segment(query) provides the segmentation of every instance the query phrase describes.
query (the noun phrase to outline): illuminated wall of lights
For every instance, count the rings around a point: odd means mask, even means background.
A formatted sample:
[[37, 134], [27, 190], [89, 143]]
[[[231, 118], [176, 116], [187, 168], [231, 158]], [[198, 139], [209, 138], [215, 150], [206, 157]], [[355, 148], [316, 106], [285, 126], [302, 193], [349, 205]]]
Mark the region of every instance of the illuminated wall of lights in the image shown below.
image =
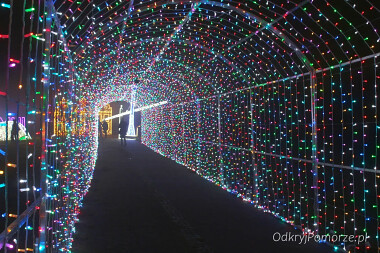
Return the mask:
[[[310, 75], [304, 75], [259, 86], [178, 105], [164, 105], [144, 111], [142, 115], [142, 142], [157, 152], [178, 162], [197, 172], [201, 176], [259, 207], [308, 232], [317, 231], [321, 234], [366, 234], [370, 237], [369, 244], [357, 246], [358, 248], [371, 247], [377, 244], [378, 222], [378, 185], [380, 177], [376, 167], [376, 153], [379, 149], [379, 140], [368, 137], [375, 136], [379, 128], [376, 120], [377, 112], [376, 106], [377, 84], [380, 78], [375, 74], [378, 69], [378, 56], [341, 67], [317, 71], [315, 78], [315, 93], [313, 99], [310, 83]], [[313, 131], [312, 110], [315, 110], [315, 128]], [[337, 245], [352, 249], [353, 245]]]

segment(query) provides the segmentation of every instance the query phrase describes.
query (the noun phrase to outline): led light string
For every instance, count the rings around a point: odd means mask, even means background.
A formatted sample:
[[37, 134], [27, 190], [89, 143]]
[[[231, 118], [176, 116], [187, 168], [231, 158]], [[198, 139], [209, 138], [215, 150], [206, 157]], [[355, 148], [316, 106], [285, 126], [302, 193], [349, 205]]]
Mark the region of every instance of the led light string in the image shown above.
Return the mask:
[[[263, 160], [262, 168], [269, 167], [261, 172], [264, 178], [258, 181], [262, 182], [259, 188], [263, 189], [267, 188], [271, 193], [270, 195], [264, 192], [264, 198], [262, 201], [266, 204], [261, 203], [257, 204], [279, 216], [283, 216], [283, 210], [281, 206], [286, 202], [281, 199], [285, 198], [278, 196], [286, 196], [280, 194], [280, 189], [294, 189], [298, 188], [298, 193], [293, 191], [297, 195], [294, 195], [295, 200], [290, 202], [288, 208], [290, 216], [284, 217], [286, 221], [293, 223], [297, 226], [300, 225], [300, 228], [306, 231], [312, 231], [314, 224], [313, 222], [314, 218], [312, 217], [306, 219], [303, 217], [309, 217], [312, 209], [311, 203], [313, 202], [313, 192], [309, 185], [304, 183], [300, 180], [295, 179], [300, 177], [306, 181], [304, 182], [309, 182], [309, 178], [313, 175], [309, 174], [311, 160], [306, 162], [311, 155], [310, 150], [307, 145], [310, 141], [309, 134], [307, 132], [308, 127], [303, 127], [302, 132], [300, 127], [305, 124], [303, 123], [295, 128], [291, 127], [297, 131], [293, 134], [294, 130], [289, 132], [291, 141], [286, 143], [286, 147], [291, 143], [299, 143], [299, 145], [291, 146], [290, 147], [293, 152], [288, 155], [286, 155], [287, 159], [293, 160], [292, 156], [299, 155], [300, 159], [298, 162], [294, 159], [292, 167], [288, 167], [287, 163], [280, 163], [288, 169], [291, 169], [291, 176], [293, 184], [288, 184], [285, 188], [281, 180], [276, 181], [280, 174], [284, 175], [284, 172], [279, 172], [275, 170], [269, 170], [267, 169], [273, 166], [270, 164], [276, 163], [277, 159], [273, 155], [269, 155], [267, 159]], [[309, 112], [310, 104], [306, 102], [309, 101], [307, 94], [311, 92], [304, 84], [309, 82], [309, 79], [304, 76], [297, 80], [297, 82], [290, 81], [290, 85], [285, 81], [274, 86], [269, 86], [266, 88], [258, 87], [252, 90], [258, 89], [262, 91], [256, 95], [253, 92], [253, 97], [261, 98], [261, 102], [252, 102], [257, 106], [264, 103], [270, 106], [266, 109], [262, 109], [258, 112], [263, 114], [263, 117], [254, 116], [254, 119], [268, 119], [267, 124], [273, 123], [276, 119], [275, 116], [270, 114], [277, 108], [272, 106], [279, 106], [279, 110], [281, 110], [281, 103], [277, 104], [277, 105], [270, 101], [281, 100], [279, 92], [275, 91], [270, 91], [277, 86], [281, 91], [282, 84], [287, 92], [280, 94], [285, 97], [284, 104], [284, 117], [290, 113], [286, 113], [286, 110], [291, 109], [287, 104], [292, 103], [289, 98], [296, 96], [300, 99], [298, 101], [301, 107], [293, 111], [299, 113], [291, 113], [289, 118], [290, 122], [297, 122], [300, 120], [303, 122], [307, 122], [306, 114], [299, 114], [300, 111], [305, 111], [305, 113]], [[164, 139], [167, 131], [167, 126], [164, 131], [158, 127], [164, 122], [171, 122], [170, 117], [164, 116], [166, 111], [158, 111], [156, 110], [151, 112], [147, 111], [143, 113], [143, 133], [147, 133], [149, 136], [143, 136], [144, 143], [156, 151], [164, 155], [168, 156], [171, 154], [167, 154], [168, 147], [163, 148], [166, 145], [173, 145], [173, 143], [163, 142], [160, 140]], [[198, 150], [198, 148], [194, 147], [194, 143], [190, 140], [196, 140], [196, 135], [190, 133], [186, 134], [187, 130], [185, 129], [197, 129], [194, 127], [186, 126], [186, 122], [184, 126], [185, 131], [184, 144], [187, 147], [186, 152], [187, 154], [185, 163], [190, 169], [195, 170], [200, 174], [211, 181], [216, 181], [215, 175], [211, 180], [210, 177], [210, 172], [214, 170], [212, 165], [198, 168], [194, 168], [194, 161], [200, 160], [201, 164], [205, 163], [208, 164], [209, 158], [205, 155], [203, 150], [213, 150], [209, 145], [210, 141], [200, 141], [206, 143], [201, 146], [201, 153], [197, 155], [201, 158], [194, 158], [194, 151], [188, 149]], [[347, 222], [330, 222], [331, 217], [324, 219], [326, 229], [325, 234], [335, 234], [354, 233], [353, 228], [357, 228], [357, 226], [364, 226], [360, 232], [358, 231], [356, 235], [360, 234], [366, 230], [366, 224], [369, 224], [371, 219], [363, 210], [364, 215], [358, 214], [353, 218], [353, 221], [362, 219], [360, 217], [367, 217], [363, 223], [351, 224]], [[346, 169], [333, 167], [331, 179], [332, 185], [334, 187], [338, 187], [332, 189], [329, 194], [332, 193], [336, 196], [332, 198], [336, 201], [339, 199], [346, 199], [345, 194], [345, 190], [342, 186], [351, 187], [347, 183], [345, 175], [350, 172]], [[324, 95], [318, 99], [322, 98], [328, 94], [334, 94], [335, 89], [342, 89], [342, 74], [341, 70], [334, 71], [338, 74], [337, 75], [333, 74], [330, 69], [317, 76], [317, 83], [324, 84], [329, 82], [334, 90], [322, 91], [326, 95]], [[240, 194], [238, 192], [239, 187], [236, 187], [236, 180], [239, 180], [239, 165], [235, 163], [227, 162], [227, 165], [231, 164], [235, 168], [233, 171], [229, 171], [227, 166], [227, 171], [224, 173], [223, 178], [228, 178], [226, 184], [225, 182], [223, 187], [236, 194]], [[350, 212], [356, 208], [344, 210], [346, 209], [345, 203], [341, 206], [337, 204], [332, 204], [332, 206], [326, 201], [324, 206], [322, 205], [326, 212], [331, 213], [331, 211], [340, 211], [332, 216], [334, 220], [338, 221], [337, 215], [343, 215], [342, 220], [346, 220], [345, 216], [347, 216], [346, 212]], [[267, 129], [266, 125], [263, 125], [262, 137], [257, 137], [255, 138], [264, 140], [264, 143], [276, 143], [276, 136], [271, 137], [272, 131]], [[190, 115], [194, 115], [194, 109], [189, 109], [192, 108], [196, 108], [195, 104], [186, 104], [186, 103], [179, 107], [186, 109], [182, 112]], [[227, 161], [232, 158], [227, 157], [234, 157], [233, 153], [228, 152], [228, 150], [222, 148], [222, 153], [228, 155], [222, 159]], [[323, 169], [321, 172], [324, 182], [319, 181], [319, 185], [324, 184], [323, 189], [326, 189], [326, 174]], [[322, 113], [317, 115], [317, 119], [324, 119], [320, 117], [325, 117], [333, 119], [331, 114]], [[215, 106], [215, 102], [213, 103], [207, 104], [208, 100], [201, 100], [206, 105], [202, 105], [202, 109], [208, 106]], [[323, 102], [332, 105], [336, 104], [334, 96], [330, 95], [331, 101]], [[189, 118], [186, 117], [184, 121], [189, 123], [196, 120], [197, 119], [193, 116]], [[267, 154], [273, 154], [274, 150], [272, 151], [270, 147], [265, 148]], [[207, 130], [208, 126], [201, 123], [200, 126], [204, 126], [204, 129], [200, 129], [200, 133]], [[228, 115], [234, 115], [233, 111], [227, 111], [221, 114]], [[347, 249], [352, 250], [352, 245], [347, 245], [341, 245]], [[207, 113], [204, 120], [206, 122], [212, 122], [212, 120], [206, 120], [209, 116]], [[334, 127], [334, 124], [328, 125], [325, 122], [325, 127], [321, 129], [326, 129], [326, 126]], [[319, 191], [319, 197], [324, 200], [327, 200], [326, 196], [321, 196]], [[321, 81], [327, 77], [331, 81]], [[323, 105], [317, 108], [319, 110], [324, 109]], [[344, 109], [338, 110], [341, 116]], [[152, 132], [156, 132], [155, 137], [152, 138]], [[334, 84], [336, 79], [341, 85]], [[340, 96], [344, 96], [344, 92], [339, 92]], [[231, 134], [231, 128], [225, 131]], [[236, 146], [241, 146], [243, 143], [237, 143]], [[372, 231], [371, 234], [377, 234], [377, 231]], [[240, 108], [235, 110], [236, 112], [243, 110]], [[334, 160], [330, 160], [330, 164], [334, 164]], [[281, 186], [276, 188], [274, 184], [278, 184]], [[361, 173], [362, 181], [365, 174]], [[329, 111], [333, 113], [334, 109], [333, 107]], [[222, 104], [222, 108], [229, 108]], [[329, 151], [322, 146], [322, 150]], [[180, 163], [184, 163], [181, 159], [178, 159]], [[294, 206], [294, 214], [292, 214], [293, 204]], [[362, 66], [358, 69], [367, 69]], [[233, 103], [236, 104], [236, 100], [231, 100]], [[241, 97], [237, 92], [235, 96]], [[253, 133], [260, 133], [257, 131], [253, 130]], [[186, 136], [194, 136], [191, 138], [186, 138]], [[179, 145], [178, 149], [182, 149], [181, 145]], [[327, 152], [319, 152], [319, 154], [323, 154]], [[363, 206], [367, 202], [363, 200]], [[218, 145], [217, 141], [212, 144]], [[292, 198], [291, 195], [287, 194], [288, 197]], [[301, 204], [294, 205], [300, 201]], [[300, 154], [297, 150], [303, 151]], [[320, 89], [327, 86], [325, 84]], [[231, 138], [237, 140], [235, 136]], [[331, 157], [331, 152], [327, 157]], [[319, 165], [322, 170], [323, 165]], [[362, 84], [366, 83], [363, 79]], [[338, 126], [342, 129], [343, 125]], [[362, 191], [366, 192], [365, 187]], [[285, 124], [291, 126], [294, 124]], [[255, 121], [253, 124], [258, 125]], [[352, 190], [356, 187], [353, 185]], [[354, 84], [350, 85], [346, 87], [350, 87]], [[250, 106], [242, 106], [245, 108]], [[267, 111], [269, 115], [265, 115]], [[158, 140], [154, 139], [156, 138], [161, 138]], [[264, 181], [266, 185], [262, 185]], [[330, 229], [330, 224], [333, 227]], [[322, 140], [326, 138], [323, 136]], [[335, 142], [333, 139], [331, 143]], [[244, 158], [248, 161], [250, 159]], [[355, 198], [356, 194], [352, 196]], [[377, 204], [377, 197], [375, 202]], [[375, 242], [377, 244], [373, 239], [371, 242]], [[376, 56], [373, 60], [377, 59]], [[333, 129], [330, 133], [334, 132]], [[277, 99], [275, 98], [277, 93]], [[229, 123], [229, 120], [225, 121]], [[351, 124], [352, 127], [355, 124]], [[322, 130], [318, 130], [319, 133]], [[326, 137], [326, 134], [322, 135]], [[327, 159], [321, 159], [324, 161]], [[272, 205], [274, 209], [272, 211]], [[321, 223], [317, 224], [321, 226]], [[368, 245], [364, 246], [368, 248]], [[203, 113], [201, 113], [202, 118]], [[187, 107], [191, 105], [191, 107]], [[328, 120], [324, 122], [330, 121]], [[305, 140], [309, 139], [309, 141]], [[271, 147], [277, 146], [275, 145]], [[356, 211], [352, 213], [358, 212]]]

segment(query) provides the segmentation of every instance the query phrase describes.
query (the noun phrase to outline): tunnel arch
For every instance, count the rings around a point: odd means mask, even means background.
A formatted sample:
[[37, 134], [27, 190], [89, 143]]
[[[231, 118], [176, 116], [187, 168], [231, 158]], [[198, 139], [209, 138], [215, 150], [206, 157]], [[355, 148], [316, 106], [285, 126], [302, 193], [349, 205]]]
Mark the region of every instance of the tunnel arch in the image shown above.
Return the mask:
[[[293, 12], [303, 7], [309, 5], [313, 5], [308, 1], [304, 1], [294, 6], [290, 10], [284, 11], [284, 16], [277, 17], [277, 19], [271, 19], [269, 22], [256, 15], [244, 9], [244, 8], [248, 8], [247, 4], [243, 5], [236, 3], [235, 5], [231, 3], [224, 3], [205, 1], [196, 2], [201, 6], [206, 5], [216, 6], [220, 7], [229, 11], [229, 16], [232, 16], [238, 14], [253, 20], [258, 24], [261, 25], [258, 30], [254, 33], [250, 34], [248, 37], [251, 41], [255, 36], [262, 40], [257, 33], [263, 32], [263, 36], [268, 36], [269, 38], [271, 33], [275, 37], [271, 40], [276, 42], [276, 38], [283, 40], [279, 44], [279, 48], [283, 48], [286, 44], [289, 47], [282, 50], [285, 52], [291, 52], [291, 54], [295, 53], [300, 60], [301, 58], [301, 63], [300, 65], [304, 64], [308, 71], [302, 71], [305, 73], [314, 71], [313, 64], [310, 63], [308, 58], [318, 63], [317, 67], [322, 68], [327, 66], [320, 65], [321, 60], [314, 60], [315, 56], [310, 56], [310, 52], [307, 58], [299, 48], [303, 48], [305, 52], [309, 52], [308, 47], [304, 43], [300, 43], [300, 41], [290, 33], [286, 35], [282, 32], [285, 29], [279, 29], [276, 27], [271, 27], [282, 19], [284, 19]], [[194, 42], [186, 41], [185, 44], [190, 44], [205, 49], [209, 53], [215, 54], [220, 57], [222, 55], [219, 53], [214, 53], [207, 49], [207, 45], [194, 44]], [[222, 61], [226, 61], [228, 65], [233, 65], [233, 72], [240, 72], [241, 66], [237, 67], [234, 66], [231, 61], [223, 57], [222, 56]], [[119, 19], [114, 20], [110, 21], [116, 24], [120, 24], [127, 21], [129, 17], [123, 17], [120, 15]], [[162, 3], [164, 7], [168, 5], [178, 4], [178, 2], [174, 1]], [[241, 52], [236, 52], [235, 55], [231, 53], [231, 57], [236, 61], [235, 57], [240, 55]], [[255, 75], [248, 70], [244, 72], [246, 72], [249, 77]], [[155, 38], [152, 38], [151, 41], [157, 41], [163, 38], [159, 37]], [[229, 51], [237, 46], [232, 44], [227, 51]], [[261, 62], [263, 59], [258, 58], [257, 60], [253, 59], [254, 62]], [[256, 75], [261, 76], [265, 75], [265, 72], [256, 74]], [[241, 39], [237, 42], [245, 41], [248, 39], [246, 38]], [[292, 74], [300, 74], [299, 72], [288, 74], [288, 76], [292, 76]], [[281, 68], [276, 67], [272, 70], [280, 70]], [[186, 2], [180, 0], [180, 4], [185, 4]], [[180, 41], [180, 38], [177, 38], [173, 41]], [[270, 57], [274, 58], [271, 53], [268, 53]], [[291, 25], [290, 31], [294, 29]], [[139, 12], [143, 12], [143, 10], [139, 9]], [[266, 29], [269, 33], [264, 33]], [[328, 46], [327, 44], [328, 51], [331, 51]], [[295, 62], [294, 58], [290, 57], [294, 62]], [[280, 77], [288, 73], [283, 73]], [[295, 34], [297, 35], [298, 31], [296, 30]], [[350, 42], [347, 39], [347, 41], [350, 46]], [[362, 36], [359, 32], [359, 36], [363, 37]], [[321, 58], [325, 61], [324, 57]], [[189, 3], [193, 3], [191, 0]], [[376, 35], [377, 33], [376, 29], [375, 31]], [[296, 45], [298, 42], [299, 46]], [[321, 12], [319, 13], [323, 16]], [[373, 25], [370, 23], [371, 27]], [[334, 59], [337, 57], [333, 57]], [[291, 66], [292, 68], [295, 66]], [[269, 69], [266, 71], [270, 71]]]
[[[222, 149], [250, 150], [253, 154], [249, 159], [261, 160], [261, 155], [270, 159], [304, 162], [308, 164], [303, 170], [312, 172], [304, 179], [313, 186], [307, 191], [300, 186], [300, 193], [305, 190], [312, 201], [313, 211], [306, 208], [307, 212], [319, 213], [318, 198], [323, 195], [317, 189], [325, 168], [337, 166], [342, 169], [366, 170], [357, 166], [349, 166], [342, 161], [340, 165], [324, 161], [320, 140], [320, 127], [331, 128], [333, 124], [325, 125], [324, 112], [335, 115], [333, 110], [323, 109], [325, 92], [323, 83], [347, 82], [345, 75], [353, 73], [359, 64], [369, 59], [376, 65], [379, 43], [379, 35], [374, 24], [376, 19], [370, 11], [379, 11], [371, 1], [367, 1], [361, 8], [368, 4], [367, 11], [359, 12], [351, 2], [345, 1], [335, 4], [325, 1], [286, 1], [280, 3], [268, 1], [245, 2], [231, 1], [226, 2], [208, 1], [163, 1], [139, 6], [132, 10], [125, 8], [113, 19], [106, 23], [106, 14], [98, 32], [91, 32], [91, 36], [81, 42], [73, 38], [71, 42], [79, 59], [78, 66], [85, 66], [95, 57], [109, 61], [118, 61], [123, 78], [129, 75], [150, 81], [144, 83], [152, 88], [149, 101], [144, 101], [145, 95], [138, 95], [138, 105], [143, 105], [166, 100], [171, 101], [169, 105], [142, 112], [145, 119], [145, 130], [154, 140], [144, 139], [146, 146], [183, 164], [203, 175], [205, 169], [187, 150], [206, 152], [203, 148], [214, 144]], [[250, 109], [250, 114], [244, 114], [250, 121], [244, 122], [254, 129], [251, 137], [246, 140], [253, 145], [237, 144], [219, 135], [219, 143], [206, 133], [213, 127], [222, 132], [220, 113], [227, 108], [222, 106], [230, 103], [241, 103]], [[277, 193], [273, 190], [262, 190], [253, 199], [247, 198], [277, 216], [281, 206], [273, 203], [284, 201], [274, 197]], [[290, 158], [289, 152], [293, 152], [279, 139], [292, 139], [292, 127], [282, 115], [287, 115], [296, 127], [301, 143], [311, 143], [300, 148], [306, 150]], [[255, 170], [262, 168], [263, 178], [254, 178], [255, 183], [244, 183], [256, 189], [265, 188], [274, 183], [262, 163]], [[167, 122], [176, 122], [177, 118], [173, 118], [176, 113], [182, 120], [182, 127], [172, 123], [177, 132], [167, 133], [148, 118]], [[264, 131], [272, 133], [270, 122], [282, 121], [278, 135], [282, 137], [268, 140]], [[102, 52], [99, 56], [87, 52], [83, 43], [101, 48]], [[267, 121], [261, 111], [270, 109], [266, 105], [280, 113]], [[318, 232], [318, 228], [297, 221], [295, 225], [305, 230], [314, 230]], [[223, 186], [246, 199], [247, 194], [231, 188], [236, 186], [227, 183]], [[360, 15], [367, 29], [357, 29], [364, 26], [351, 18], [351, 14]], [[182, 143], [177, 143], [170, 135], [177, 135], [179, 130], [185, 136]], [[256, 136], [271, 142], [271, 150], [279, 146], [278, 151], [270, 151]], [[215, 112], [210, 126], [200, 118]], [[293, 115], [290, 108], [282, 109], [284, 102], [299, 110]], [[319, 224], [319, 216], [314, 216], [310, 223]], [[290, 220], [302, 219], [302, 215], [288, 216]], [[219, 184], [223, 184], [215, 175], [211, 180]], [[294, 174], [293, 167], [283, 166]], [[297, 101], [289, 101], [292, 95], [297, 97]], [[163, 26], [155, 31], [158, 22]], [[91, 37], [100, 36], [91, 43]], [[225, 151], [219, 151], [221, 160]], [[120, 32], [111, 34], [116, 28]], [[207, 129], [199, 128], [203, 123]], [[239, 96], [250, 99], [243, 101]], [[306, 209], [300, 204], [297, 208]], [[191, 128], [198, 129], [196, 134]], [[266, 183], [260, 183], [265, 177]], [[177, 7], [179, 11], [173, 15]], [[187, 154], [183, 158], [181, 152]]]

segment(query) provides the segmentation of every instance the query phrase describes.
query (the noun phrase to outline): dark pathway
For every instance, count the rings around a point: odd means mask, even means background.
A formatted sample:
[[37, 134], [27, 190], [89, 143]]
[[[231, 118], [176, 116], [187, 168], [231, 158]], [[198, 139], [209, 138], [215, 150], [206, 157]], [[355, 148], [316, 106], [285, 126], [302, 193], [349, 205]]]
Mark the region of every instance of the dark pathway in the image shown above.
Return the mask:
[[236, 253], [274, 253], [278, 252], [307, 253], [333, 252], [329, 247], [319, 244], [300, 245], [294, 242], [274, 242], [272, 238], [275, 232], [296, 232], [293, 228], [270, 215], [257, 210], [251, 206], [171, 160], [160, 156], [141, 144], [129, 140], [127, 150], [120, 149], [119, 143], [114, 140], [109, 139], [100, 145], [99, 155], [91, 188], [84, 201], [84, 206], [79, 217], [80, 221], [76, 226], [77, 232], [74, 238], [73, 253], [138, 253], [143, 252], [152, 253], [221, 252]]

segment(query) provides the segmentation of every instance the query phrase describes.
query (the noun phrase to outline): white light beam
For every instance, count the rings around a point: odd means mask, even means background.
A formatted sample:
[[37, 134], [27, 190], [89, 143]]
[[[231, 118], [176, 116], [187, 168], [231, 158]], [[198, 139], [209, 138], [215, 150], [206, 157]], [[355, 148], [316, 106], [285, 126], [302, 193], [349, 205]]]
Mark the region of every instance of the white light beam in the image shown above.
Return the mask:
[[[166, 101], [161, 101], [163, 102], [156, 103], [151, 105], [138, 108], [134, 110], [135, 112], [144, 110], [148, 109], [162, 105], [169, 103]], [[104, 119], [105, 120], [107, 121], [115, 118], [121, 117], [125, 115], [129, 115], [130, 113], [130, 111], [128, 111], [126, 112], [120, 113]]]

